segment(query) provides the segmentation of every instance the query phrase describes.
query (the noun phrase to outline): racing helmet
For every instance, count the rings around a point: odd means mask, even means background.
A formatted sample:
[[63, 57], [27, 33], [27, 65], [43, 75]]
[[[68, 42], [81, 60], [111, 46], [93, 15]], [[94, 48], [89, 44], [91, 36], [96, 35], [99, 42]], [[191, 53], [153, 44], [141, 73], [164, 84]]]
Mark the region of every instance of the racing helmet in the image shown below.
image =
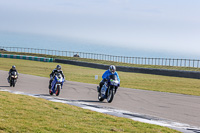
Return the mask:
[[117, 68], [113, 65], [112, 64], [109, 68], [109, 70], [113, 75], [115, 73], [116, 69]]
[[14, 64], [12, 67], [12, 70], [16, 70], [16, 66]]
[[59, 65], [57, 65], [56, 68], [58, 72], [61, 71], [61, 66]]

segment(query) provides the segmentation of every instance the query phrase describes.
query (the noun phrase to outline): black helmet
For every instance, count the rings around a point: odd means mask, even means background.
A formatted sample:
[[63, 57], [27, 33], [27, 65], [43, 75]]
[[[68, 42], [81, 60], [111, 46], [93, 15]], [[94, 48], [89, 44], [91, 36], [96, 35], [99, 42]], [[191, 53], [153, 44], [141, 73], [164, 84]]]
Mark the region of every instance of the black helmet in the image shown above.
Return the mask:
[[59, 65], [58, 64], [56, 68], [59, 72], [61, 70], [61, 66]]
[[117, 68], [113, 65], [112, 64], [109, 68], [109, 70], [113, 75], [115, 73], [116, 69]]

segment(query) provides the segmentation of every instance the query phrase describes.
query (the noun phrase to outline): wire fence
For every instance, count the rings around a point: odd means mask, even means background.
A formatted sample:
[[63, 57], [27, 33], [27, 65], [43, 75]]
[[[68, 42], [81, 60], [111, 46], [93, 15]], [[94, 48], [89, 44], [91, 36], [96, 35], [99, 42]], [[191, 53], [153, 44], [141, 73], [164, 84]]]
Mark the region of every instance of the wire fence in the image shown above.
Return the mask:
[[93, 59], [98, 60], [111, 61], [116, 62], [133, 64], [144, 65], [154, 65], [167, 66], [186, 67], [194, 67], [199, 68], [200, 64], [200, 60], [194, 59], [183, 59], [165, 58], [155, 58], [137, 57], [118, 56], [103, 54], [89, 53], [83, 52], [65, 51], [56, 50], [42, 49], [33, 48], [15, 47], [8, 47], [0, 46], [0, 51], [4, 51], [3, 50], [11, 52], [18, 52], [31, 53], [48, 55], [57, 56], [75, 57], [80, 58]]

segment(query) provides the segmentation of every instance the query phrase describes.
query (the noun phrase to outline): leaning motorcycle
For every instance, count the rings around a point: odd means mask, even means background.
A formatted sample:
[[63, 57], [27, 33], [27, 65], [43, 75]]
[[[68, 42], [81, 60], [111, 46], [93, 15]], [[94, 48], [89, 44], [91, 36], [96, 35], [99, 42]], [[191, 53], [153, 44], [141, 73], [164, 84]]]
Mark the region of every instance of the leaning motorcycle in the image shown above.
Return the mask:
[[58, 73], [58, 74], [54, 76], [54, 80], [52, 81], [51, 86], [53, 85], [53, 87], [51, 87], [51, 90], [49, 92], [50, 95], [56, 94], [57, 97], [60, 93], [61, 88], [62, 90], [62, 86], [64, 82], [64, 79], [60, 73]]
[[14, 88], [17, 81], [18, 75], [17, 77], [17, 72], [14, 71], [12, 72], [11, 73], [9, 81], [10, 79], [10, 87], [12, 87], [13, 86]]
[[[115, 87], [118, 87], [120, 83], [119, 82], [117, 79], [116, 75], [111, 75], [109, 80], [105, 82], [105, 83], [102, 87], [100, 92], [98, 94], [98, 100], [100, 101], [104, 101], [102, 100], [107, 99], [107, 102], [110, 103], [111, 103], [113, 99], [116, 92]], [[99, 87], [99, 85], [97, 88], [98, 91]]]

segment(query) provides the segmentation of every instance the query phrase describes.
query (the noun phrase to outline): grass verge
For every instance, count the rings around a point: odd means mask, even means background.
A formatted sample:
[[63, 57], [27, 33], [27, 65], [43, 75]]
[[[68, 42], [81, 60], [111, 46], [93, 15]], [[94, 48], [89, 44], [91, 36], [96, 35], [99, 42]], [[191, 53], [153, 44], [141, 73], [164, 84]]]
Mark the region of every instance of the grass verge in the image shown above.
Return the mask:
[[60, 133], [73, 132], [90, 133], [88, 132], [95, 133], [100, 132], [104, 133], [113, 132], [121, 132], [144, 133], [177, 133], [179, 132], [165, 127], [137, 122], [129, 119], [121, 118], [104, 114], [98, 113], [93, 111], [87, 110], [73, 106], [61, 103], [56, 103], [48, 101], [43, 99], [27, 96], [21, 95], [11, 94], [7, 92], [0, 92], [0, 132], [31, 132], [46, 133], [55, 132]]
[[[200, 96], [200, 80], [198, 79], [181, 78], [177, 77], [172, 77], [156, 75], [146, 74], [134, 73], [120, 72], [118, 71], [121, 81], [121, 87], [132, 88], [147, 90], [175, 93]], [[17, 69], [20, 73], [29, 74], [44, 77], [48, 77], [52, 70], [56, 67], [57, 63], [52, 63], [40, 62], [25, 60], [14, 59], [0, 58], [0, 70], [4, 70], [8, 71], [12, 65], [16, 65]], [[86, 83], [99, 84], [101, 77], [105, 70], [91, 68], [65, 64], [61, 64], [62, 68], [63, 71], [66, 77], [66, 80], [73, 81], [82, 82]], [[94, 76], [98, 74], [99, 80], [95, 80]]]

